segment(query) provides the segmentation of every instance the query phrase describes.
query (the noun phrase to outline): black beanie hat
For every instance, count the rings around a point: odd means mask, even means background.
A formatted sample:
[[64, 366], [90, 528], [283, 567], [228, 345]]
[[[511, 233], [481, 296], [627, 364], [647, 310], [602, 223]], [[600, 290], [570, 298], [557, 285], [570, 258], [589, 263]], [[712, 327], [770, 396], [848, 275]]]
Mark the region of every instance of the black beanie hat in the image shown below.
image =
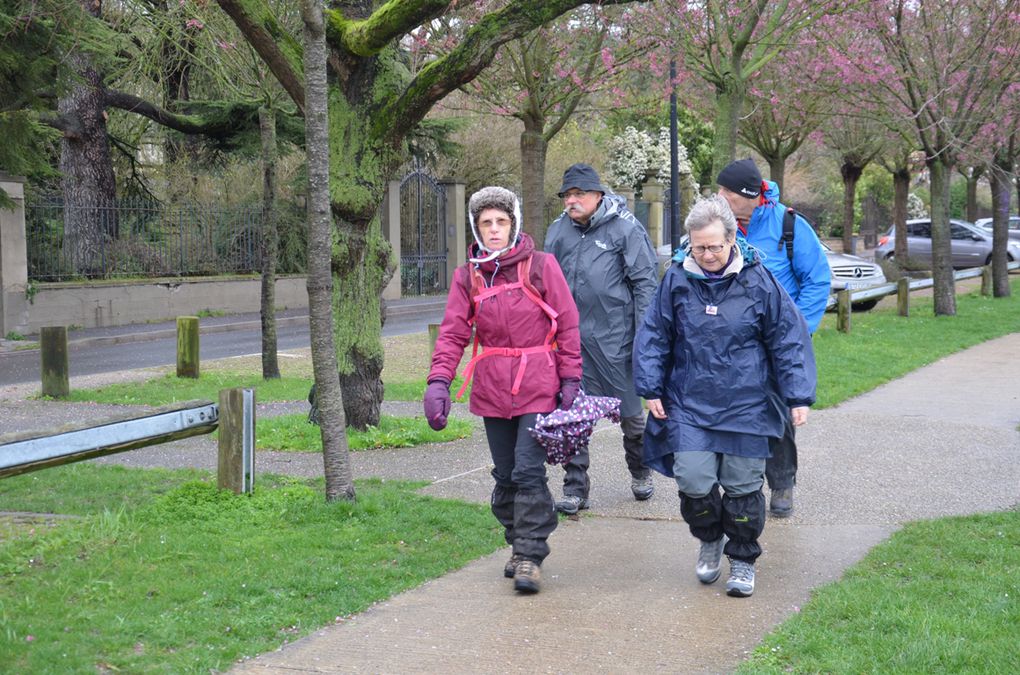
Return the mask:
[[717, 184], [745, 197], [750, 198], [756, 198], [760, 196], [762, 187], [762, 177], [757, 167], [751, 157], [740, 160], [735, 160], [722, 169], [717, 178]]

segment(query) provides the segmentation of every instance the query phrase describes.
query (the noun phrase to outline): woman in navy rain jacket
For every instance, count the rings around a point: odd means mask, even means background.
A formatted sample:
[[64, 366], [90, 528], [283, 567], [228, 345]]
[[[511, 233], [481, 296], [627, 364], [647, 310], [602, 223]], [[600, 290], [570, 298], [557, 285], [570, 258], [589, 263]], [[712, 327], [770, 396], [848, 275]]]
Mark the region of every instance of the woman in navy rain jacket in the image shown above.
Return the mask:
[[675, 256], [645, 314], [634, 345], [634, 376], [637, 393], [646, 399], [650, 413], [644, 439], [644, 460], [649, 467], [676, 479], [680, 493], [682, 516], [701, 545], [696, 574], [702, 583], [713, 583], [720, 575], [722, 552], [731, 559], [727, 593], [741, 598], [753, 594], [754, 565], [762, 550], [757, 542], [765, 523], [765, 500], [761, 490], [770, 438], [783, 434], [783, 416], [773, 401], [785, 401], [796, 425], [803, 424], [815, 396], [816, 377], [813, 351], [807, 325], [790, 297], [744, 241], [736, 237], [736, 220], [724, 198], [715, 196], [696, 203], [685, 223], [689, 236], [689, 247]]

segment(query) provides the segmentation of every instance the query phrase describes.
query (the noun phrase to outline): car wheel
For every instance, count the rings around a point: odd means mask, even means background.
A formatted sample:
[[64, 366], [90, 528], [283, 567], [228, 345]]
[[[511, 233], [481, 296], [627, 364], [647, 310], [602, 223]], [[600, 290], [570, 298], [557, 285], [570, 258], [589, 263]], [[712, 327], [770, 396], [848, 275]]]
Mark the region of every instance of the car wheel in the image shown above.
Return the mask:
[[992, 263], [992, 254], [989, 254], [984, 264], [986, 266], [991, 265]]
[[872, 299], [851, 304], [851, 308], [853, 312], [864, 312], [873, 309], [878, 303], [880, 299]]
[[894, 262], [895, 258], [895, 254], [894, 252], [890, 252], [885, 256], [885, 260], [890, 262]]

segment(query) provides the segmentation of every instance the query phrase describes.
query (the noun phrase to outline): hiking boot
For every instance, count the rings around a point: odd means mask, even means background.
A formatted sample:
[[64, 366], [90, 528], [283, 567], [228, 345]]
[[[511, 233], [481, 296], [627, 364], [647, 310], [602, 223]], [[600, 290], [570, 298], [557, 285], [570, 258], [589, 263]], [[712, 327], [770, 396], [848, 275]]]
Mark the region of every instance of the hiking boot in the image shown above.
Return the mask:
[[654, 483], [651, 474], [643, 478], [632, 478], [631, 484], [631, 488], [634, 498], [638, 501], [644, 501], [649, 499], [654, 493]]
[[754, 591], [755, 571], [754, 563], [730, 558], [730, 575], [726, 584], [726, 589], [727, 595], [735, 597], [750, 597]]
[[566, 515], [572, 515], [577, 514], [579, 510], [585, 510], [590, 508], [590, 500], [574, 495], [567, 495], [555, 503], [555, 510]]
[[721, 560], [726, 537], [724, 536], [713, 542], [701, 541], [700, 550], [696, 567], [696, 574], [699, 581], [704, 584], [712, 584], [718, 579], [721, 573]]
[[514, 589], [519, 592], [529, 594], [533, 594], [539, 592], [540, 588], [540, 580], [541, 576], [539, 564], [527, 559], [521, 559], [516, 568], [514, 578]]
[[793, 488], [783, 488], [771, 490], [770, 509], [771, 515], [778, 518], [785, 518], [792, 515], [793, 507]]
[[515, 574], [517, 566], [524, 558], [518, 554], [514, 553], [504, 566], [504, 576], [507, 578], [513, 578]]

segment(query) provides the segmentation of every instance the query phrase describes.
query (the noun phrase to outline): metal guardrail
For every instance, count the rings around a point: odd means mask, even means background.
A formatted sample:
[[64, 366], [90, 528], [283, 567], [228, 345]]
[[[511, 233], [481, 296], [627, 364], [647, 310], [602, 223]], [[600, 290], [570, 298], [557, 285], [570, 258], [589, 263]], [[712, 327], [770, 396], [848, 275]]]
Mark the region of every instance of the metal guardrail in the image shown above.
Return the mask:
[[[855, 289], [849, 292], [851, 303], [880, 298], [896, 293], [898, 288], [897, 283], [892, 282], [883, 284]], [[983, 266], [954, 271], [954, 280], [979, 277], [983, 274]], [[935, 284], [932, 278], [913, 279], [909, 283], [909, 290], [912, 291], [931, 287]], [[828, 299], [826, 308], [830, 309], [837, 305], [837, 294], [831, 293]], [[1015, 261], [1007, 264], [1007, 271], [1020, 270], [1020, 261]]]
[[0, 477], [11, 476], [47, 467], [65, 464], [188, 437], [210, 433], [219, 427], [219, 406], [208, 401], [191, 401], [161, 408], [151, 412], [118, 417], [70, 428], [0, 435]]

